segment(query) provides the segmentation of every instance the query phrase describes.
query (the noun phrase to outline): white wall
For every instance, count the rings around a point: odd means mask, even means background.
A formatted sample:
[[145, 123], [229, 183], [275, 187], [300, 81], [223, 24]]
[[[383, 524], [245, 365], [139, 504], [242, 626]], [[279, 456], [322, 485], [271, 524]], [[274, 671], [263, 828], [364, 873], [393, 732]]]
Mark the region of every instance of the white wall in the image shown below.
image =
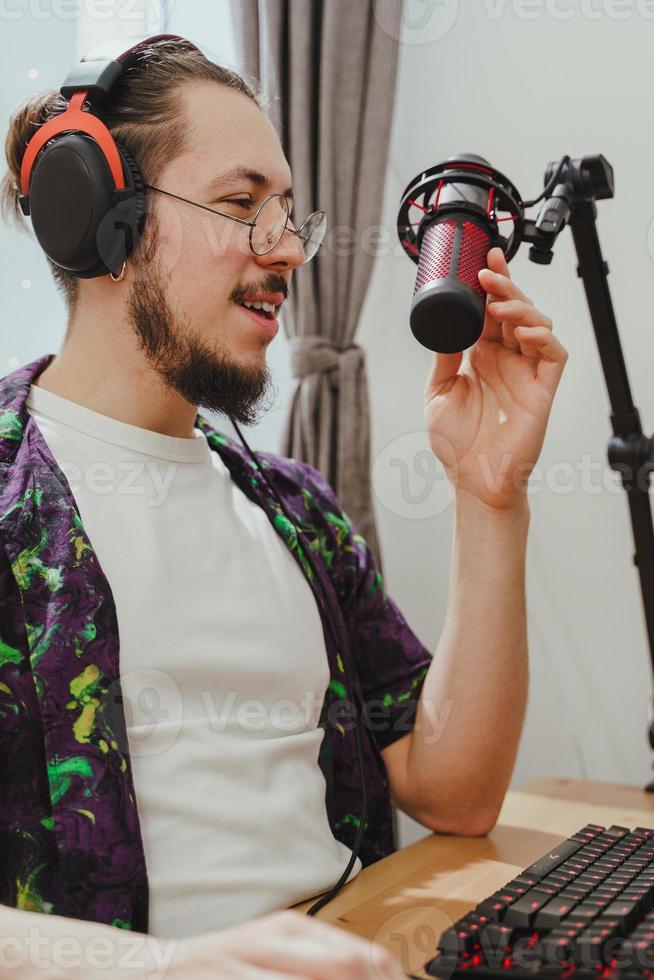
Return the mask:
[[[54, 288], [43, 253], [32, 238], [0, 222], [0, 284], [2, 292], [2, 317], [0, 321], [0, 377], [47, 351], [56, 351], [65, 331], [65, 305]], [[36, 19], [30, 12], [28, 2], [21, 6], [1, 0], [0, 6], [0, 135], [4, 152], [4, 140], [10, 116], [19, 105], [32, 94], [61, 85], [67, 67], [76, 57], [76, 24], [74, 20], [53, 16], [45, 4], [40, 9], [44, 15]], [[3, 152], [1, 172], [5, 172]]]
[[107, 51], [107, 57], [114, 57], [144, 37], [163, 32], [166, 8], [162, 0], [114, 0], [110, 3], [104, 3], [94, 0], [79, 5], [76, 19], [77, 25], [77, 52], [80, 59], [86, 56], [98, 46], [103, 46], [109, 41], [113, 48]]

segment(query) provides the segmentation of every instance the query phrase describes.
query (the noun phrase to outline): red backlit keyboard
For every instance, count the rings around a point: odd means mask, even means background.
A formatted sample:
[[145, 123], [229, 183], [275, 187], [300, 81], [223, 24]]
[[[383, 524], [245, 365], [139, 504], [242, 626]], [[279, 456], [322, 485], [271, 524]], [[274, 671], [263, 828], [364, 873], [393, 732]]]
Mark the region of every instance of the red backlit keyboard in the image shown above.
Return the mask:
[[654, 976], [654, 828], [605, 827], [589, 824], [513, 879], [441, 935], [435, 957], [424, 968], [429, 975], [442, 978], [485, 977], [537, 978], [546, 977], [605, 980], [629, 980]]

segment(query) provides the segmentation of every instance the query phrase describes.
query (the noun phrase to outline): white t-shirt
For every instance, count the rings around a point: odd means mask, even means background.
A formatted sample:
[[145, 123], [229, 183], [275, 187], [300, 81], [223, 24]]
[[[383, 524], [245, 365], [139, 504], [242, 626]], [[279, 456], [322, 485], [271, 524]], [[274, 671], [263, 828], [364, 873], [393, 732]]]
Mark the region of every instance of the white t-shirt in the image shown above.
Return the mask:
[[[150, 889], [150, 932], [161, 937], [182, 937], [221, 928], [326, 892], [342, 874], [352, 852], [334, 838], [326, 815], [324, 778], [317, 761], [324, 730], [317, 726], [330, 675], [321, 621], [311, 587], [264, 511], [239, 489], [199, 428], [191, 439], [173, 437], [117, 421], [32, 384], [26, 405], [72, 489], [87, 533], [112, 590], [119, 627], [120, 669], [129, 744]], [[362, 868], [357, 858], [350, 879]]]

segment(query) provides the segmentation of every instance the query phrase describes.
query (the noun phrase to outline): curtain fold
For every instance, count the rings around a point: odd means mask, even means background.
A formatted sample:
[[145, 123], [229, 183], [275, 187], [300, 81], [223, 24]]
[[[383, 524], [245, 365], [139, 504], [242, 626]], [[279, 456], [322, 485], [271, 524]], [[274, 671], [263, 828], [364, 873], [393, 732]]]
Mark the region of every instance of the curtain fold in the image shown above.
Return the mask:
[[284, 433], [282, 453], [315, 465], [330, 480], [345, 511], [351, 516], [382, 567], [372, 502], [370, 467], [370, 414], [364, 351], [354, 339], [374, 260], [362, 237], [367, 230], [379, 224], [394, 100], [402, 0], [237, 0], [232, 0], [232, 11], [242, 74], [257, 86], [278, 133], [293, 174], [296, 216], [300, 220], [316, 208], [328, 212], [328, 237], [320, 255], [294, 275], [283, 324], [291, 345], [292, 371], [297, 380]]

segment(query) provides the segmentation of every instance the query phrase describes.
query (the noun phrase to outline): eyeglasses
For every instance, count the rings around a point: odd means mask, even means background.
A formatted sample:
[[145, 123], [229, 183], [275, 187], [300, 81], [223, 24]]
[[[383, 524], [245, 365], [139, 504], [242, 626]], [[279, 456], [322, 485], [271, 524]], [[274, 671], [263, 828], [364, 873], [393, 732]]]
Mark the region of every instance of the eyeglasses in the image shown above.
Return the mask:
[[306, 264], [315, 256], [323, 245], [327, 223], [326, 211], [318, 211], [311, 213], [297, 230], [292, 226], [287, 198], [280, 194], [270, 195], [259, 205], [253, 219], [249, 221], [223, 212], [146, 183], [147, 188], [249, 227], [249, 247], [255, 255], [265, 255], [274, 249], [286, 231], [297, 236], [302, 244], [304, 258], [300, 265]]

